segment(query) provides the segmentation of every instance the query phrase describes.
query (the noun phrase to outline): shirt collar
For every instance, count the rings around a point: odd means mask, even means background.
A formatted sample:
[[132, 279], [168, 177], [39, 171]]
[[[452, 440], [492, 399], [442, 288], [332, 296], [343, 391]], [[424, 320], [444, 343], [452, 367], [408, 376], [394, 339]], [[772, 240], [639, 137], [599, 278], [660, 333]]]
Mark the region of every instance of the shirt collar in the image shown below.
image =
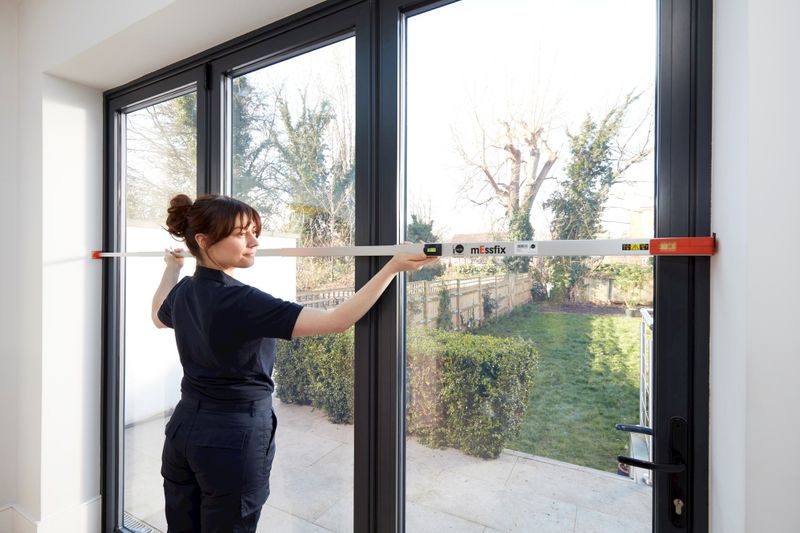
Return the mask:
[[202, 266], [197, 264], [194, 276], [195, 279], [206, 279], [219, 282], [225, 285], [242, 285], [242, 283], [224, 272], [220, 270]]

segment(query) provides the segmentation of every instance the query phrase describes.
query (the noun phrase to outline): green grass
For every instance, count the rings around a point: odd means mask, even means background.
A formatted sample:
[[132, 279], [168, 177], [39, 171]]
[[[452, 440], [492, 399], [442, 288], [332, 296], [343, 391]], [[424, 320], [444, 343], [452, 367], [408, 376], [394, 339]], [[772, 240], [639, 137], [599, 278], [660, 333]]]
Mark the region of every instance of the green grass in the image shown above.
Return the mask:
[[514, 313], [480, 329], [476, 334], [523, 337], [534, 341], [540, 353], [539, 366], [519, 438], [507, 444], [508, 448], [606, 471], [616, 471], [616, 455], [627, 453], [628, 435], [614, 429], [615, 423], [638, 423], [639, 379], [639, 325], [641, 319], [618, 316], [548, 312], [537, 312], [535, 304], [516, 309]]

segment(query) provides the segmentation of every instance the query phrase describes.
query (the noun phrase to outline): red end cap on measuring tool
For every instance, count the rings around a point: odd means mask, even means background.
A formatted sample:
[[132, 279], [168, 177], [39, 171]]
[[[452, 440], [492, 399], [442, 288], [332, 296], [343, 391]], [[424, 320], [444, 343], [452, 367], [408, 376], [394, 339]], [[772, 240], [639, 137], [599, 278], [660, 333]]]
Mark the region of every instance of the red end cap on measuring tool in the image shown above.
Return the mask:
[[715, 237], [695, 237], [673, 238], [658, 238], [650, 240], [650, 249], [651, 255], [670, 255], [693, 256], [710, 256], [714, 254], [715, 250]]
[[100, 254], [101, 254], [101, 251], [97, 250], [93, 250], [95, 251], [92, 251], [91, 256], [92, 259], [100, 259], [102, 258]]

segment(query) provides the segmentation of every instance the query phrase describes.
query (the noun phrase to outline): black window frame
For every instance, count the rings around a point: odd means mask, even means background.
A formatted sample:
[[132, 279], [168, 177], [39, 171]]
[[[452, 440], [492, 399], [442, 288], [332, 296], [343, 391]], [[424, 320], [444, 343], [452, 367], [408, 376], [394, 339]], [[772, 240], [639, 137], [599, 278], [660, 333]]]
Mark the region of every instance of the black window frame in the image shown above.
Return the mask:
[[[125, 216], [119, 179], [121, 114], [144, 102], [152, 103], [166, 93], [194, 84], [198, 91], [197, 192], [225, 192], [222, 85], [228, 72], [259, 57], [262, 65], [348, 34], [356, 34], [356, 245], [393, 244], [401, 237], [405, 213], [401, 154], [404, 140], [398, 135], [403, 99], [404, 26], [406, 17], [459, 0], [329, 0], [104, 93], [104, 135], [103, 250], [118, 250]], [[659, 43], [656, 140], [656, 236], [701, 236], [710, 234], [711, 37], [712, 31], [711, 0], [652, 0], [658, 2]], [[354, 531], [404, 531], [405, 470], [404, 369], [404, 295], [395, 281], [371, 311], [355, 327], [355, 414]], [[657, 258], [655, 280], [657, 325], [653, 336], [657, 353], [670, 354], [655, 361], [654, 418], [657, 462], [667, 462], [666, 421], [672, 415], [689, 420], [691, 448], [687, 507], [690, 531], [708, 531], [708, 424], [709, 258]], [[122, 362], [119, 351], [120, 332], [121, 274], [118, 260], [103, 261], [103, 319], [102, 531], [122, 531]], [[356, 287], [361, 287], [387, 262], [386, 258], [356, 258]], [[679, 531], [669, 520], [669, 508], [655, 506], [653, 514], [654, 532]], [[669, 383], [686, 382], [686, 394], [659, 394]], [[668, 477], [658, 474], [654, 488], [656, 496], [668, 490]]]

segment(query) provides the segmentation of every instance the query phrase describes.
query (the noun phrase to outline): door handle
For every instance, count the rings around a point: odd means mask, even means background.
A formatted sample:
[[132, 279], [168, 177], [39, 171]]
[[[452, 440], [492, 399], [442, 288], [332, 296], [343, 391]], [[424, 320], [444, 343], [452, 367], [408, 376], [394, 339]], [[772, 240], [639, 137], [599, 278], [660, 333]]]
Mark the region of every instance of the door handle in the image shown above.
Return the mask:
[[627, 432], [638, 433], [649, 435], [653, 436], [653, 432], [652, 428], [646, 426], [625, 424], [616, 424], [615, 427], [618, 430]]
[[656, 463], [648, 461], [640, 460], [631, 457], [620, 455], [616, 457], [620, 463], [626, 464], [632, 466], [646, 469], [659, 472], [674, 473], [684, 472], [686, 466], [682, 464], [668, 464]]
[[[689, 448], [688, 429], [687, 421], [680, 417], [671, 417], [669, 424], [669, 457], [672, 462], [668, 463], [655, 463], [621, 455], [617, 457], [620, 463], [664, 473], [669, 475], [668, 490], [671, 507], [670, 518], [674, 526], [682, 529], [686, 528], [686, 514], [684, 508], [689, 500], [687, 496], [687, 465]], [[637, 425], [617, 424], [616, 429], [622, 431], [654, 435], [652, 428]]]
[[[671, 463], [665, 464], [642, 460], [620, 454], [617, 458], [619, 462], [627, 465], [659, 472], [674, 473], [678, 473], [685, 470], [685, 464], [681, 463]], [[646, 426], [626, 424], [616, 424], [615, 428], [620, 431], [631, 433], [638, 433], [652, 436], [654, 433], [652, 428]]]

